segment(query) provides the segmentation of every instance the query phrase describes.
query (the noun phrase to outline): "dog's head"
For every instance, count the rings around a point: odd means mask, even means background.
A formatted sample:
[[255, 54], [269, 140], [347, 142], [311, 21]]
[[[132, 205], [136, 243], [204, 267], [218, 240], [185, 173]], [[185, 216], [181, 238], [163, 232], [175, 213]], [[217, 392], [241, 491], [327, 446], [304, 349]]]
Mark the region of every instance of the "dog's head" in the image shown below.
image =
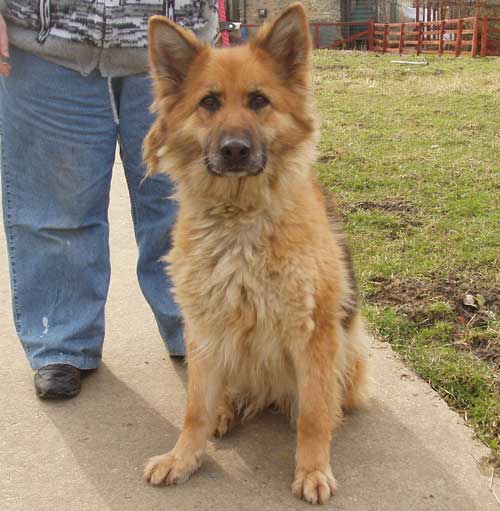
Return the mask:
[[272, 23], [262, 28], [248, 46], [223, 49], [213, 49], [199, 42], [194, 35], [164, 17], [152, 17], [149, 23], [149, 49], [151, 70], [155, 86], [155, 109], [158, 116], [145, 142], [145, 156], [150, 172], [166, 171], [178, 182], [193, 187], [210, 187], [213, 180], [255, 179], [257, 175], [277, 173], [281, 163], [297, 154], [301, 147], [313, 138], [315, 124], [310, 105], [310, 76], [311, 42], [306, 14], [301, 4], [295, 3]]

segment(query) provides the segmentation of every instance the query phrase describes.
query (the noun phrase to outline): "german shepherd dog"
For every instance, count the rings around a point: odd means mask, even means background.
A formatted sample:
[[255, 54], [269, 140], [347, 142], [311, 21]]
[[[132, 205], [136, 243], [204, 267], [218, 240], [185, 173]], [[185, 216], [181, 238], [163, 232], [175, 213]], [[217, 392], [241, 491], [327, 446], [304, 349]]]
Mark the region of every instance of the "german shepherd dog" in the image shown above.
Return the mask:
[[200, 43], [195, 36], [164, 17], [152, 17], [149, 24], [149, 55], [155, 90], [154, 108], [158, 115], [144, 143], [144, 154], [150, 172], [165, 172], [173, 179], [180, 208], [171, 251], [167, 258], [176, 296], [184, 317], [188, 368], [188, 399], [184, 427], [173, 450], [148, 461], [144, 478], [153, 485], [184, 483], [199, 466], [209, 436], [226, 434], [237, 416], [246, 418], [272, 405], [290, 414], [297, 427], [296, 467], [292, 493], [312, 503], [325, 503], [337, 488], [330, 464], [330, 443], [333, 430], [341, 423], [343, 412], [359, 405], [366, 372], [366, 334], [358, 309], [357, 296], [349, 252], [337, 221], [331, 219], [312, 167], [318, 128], [312, 106], [311, 79], [311, 42], [306, 13], [300, 3], [294, 3], [272, 23], [262, 28], [248, 46], [214, 49]]

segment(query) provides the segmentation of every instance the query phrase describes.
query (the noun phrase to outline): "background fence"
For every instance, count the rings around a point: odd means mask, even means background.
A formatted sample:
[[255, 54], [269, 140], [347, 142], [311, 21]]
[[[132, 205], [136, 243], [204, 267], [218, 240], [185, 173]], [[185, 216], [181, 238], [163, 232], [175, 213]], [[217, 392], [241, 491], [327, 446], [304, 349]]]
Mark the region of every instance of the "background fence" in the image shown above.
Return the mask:
[[[370, 51], [385, 53], [447, 54], [458, 56], [463, 55], [478, 56], [500, 56], [500, 17], [475, 17], [425, 22], [393, 23], [380, 23], [369, 20], [365, 21], [345, 22], [316, 22], [309, 24], [313, 43], [315, 48], [342, 49], [366, 49]], [[259, 25], [242, 25], [241, 34], [241, 39], [247, 39], [258, 29]], [[232, 38], [234, 43], [238, 42], [240, 36]]]
[[[368, 48], [369, 21], [357, 21], [355, 22], [316, 22], [310, 23], [310, 29], [313, 42], [314, 48], [319, 49], [330, 48], [328, 49], [339, 48]], [[261, 25], [255, 24], [241, 24], [241, 33], [242, 39], [251, 38]]]
[[423, 53], [448, 54], [458, 56], [465, 52], [474, 56], [478, 54], [479, 21], [476, 17], [428, 22], [419, 22], [388, 24], [370, 23], [369, 46], [370, 50], [381, 52], [397, 53], [401, 54], [409, 52]]
[[480, 56], [486, 56], [490, 55], [495, 56], [500, 56], [500, 17], [484, 17], [481, 21], [481, 41]]

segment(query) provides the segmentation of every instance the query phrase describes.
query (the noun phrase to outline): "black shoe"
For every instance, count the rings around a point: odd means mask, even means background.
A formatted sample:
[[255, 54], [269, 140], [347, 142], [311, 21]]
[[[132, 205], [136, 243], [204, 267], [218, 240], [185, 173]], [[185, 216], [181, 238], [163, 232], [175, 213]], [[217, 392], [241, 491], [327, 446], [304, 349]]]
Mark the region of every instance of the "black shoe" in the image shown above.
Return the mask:
[[81, 387], [80, 378], [81, 380], [81, 370], [73, 366], [66, 364], [50, 364], [39, 369], [35, 372], [34, 379], [34, 383], [37, 396], [42, 399], [68, 399], [74, 397], [79, 394]]

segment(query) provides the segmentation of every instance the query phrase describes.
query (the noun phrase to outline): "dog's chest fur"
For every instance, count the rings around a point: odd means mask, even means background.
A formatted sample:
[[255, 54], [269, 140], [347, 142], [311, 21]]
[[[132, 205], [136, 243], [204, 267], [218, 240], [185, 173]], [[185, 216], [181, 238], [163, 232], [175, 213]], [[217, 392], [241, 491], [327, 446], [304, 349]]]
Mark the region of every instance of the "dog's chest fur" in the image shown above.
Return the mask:
[[286, 245], [286, 225], [278, 225], [267, 213], [252, 211], [242, 212], [227, 206], [222, 206], [215, 211], [181, 222], [177, 229], [183, 230], [182, 239], [190, 243], [177, 243], [169, 258], [177, 297], [189, 324], [191, 341], [202, 356], [204, 351], [224, 365], [230, 385], [236, 393], [250, 398], [255, 395], [266, 396], [266, 401], [288, 401], [295, 385], [290, 350], [302, 350], [314, 327], [313, 316], [316, 271], [314, 259]]

